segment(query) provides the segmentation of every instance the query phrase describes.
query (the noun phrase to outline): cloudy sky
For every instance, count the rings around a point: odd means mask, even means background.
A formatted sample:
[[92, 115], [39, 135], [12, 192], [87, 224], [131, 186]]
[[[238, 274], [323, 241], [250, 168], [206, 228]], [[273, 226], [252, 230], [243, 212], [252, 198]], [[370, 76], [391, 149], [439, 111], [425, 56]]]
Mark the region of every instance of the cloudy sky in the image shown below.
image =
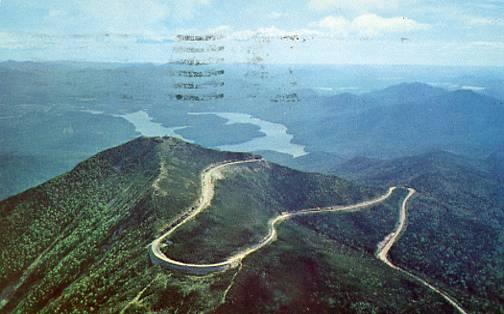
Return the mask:
[[419, 64], [504, 66], [504, 1], [498, 0], [219, 0], [0, 0], [0, 60], [64, 60], [130, 62], [168, 62], [174, 59], [174, 47], [181, 47], [182, 43], [176, 41], [176, 34], [217, 34], [223, 38], [214, 43], [226, 47], [219, 55], [227, 62], [248, 62], [251, 56], [260, 57], [262, 62], [272, 63], [365, 64]]

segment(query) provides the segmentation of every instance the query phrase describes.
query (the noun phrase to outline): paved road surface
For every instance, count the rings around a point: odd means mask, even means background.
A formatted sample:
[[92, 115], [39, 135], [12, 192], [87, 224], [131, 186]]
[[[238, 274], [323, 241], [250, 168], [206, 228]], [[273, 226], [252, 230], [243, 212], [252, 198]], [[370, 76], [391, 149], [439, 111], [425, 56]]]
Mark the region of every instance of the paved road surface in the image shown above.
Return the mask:
[[429, 288], [440, 295], [446, 300], [461, 313], [466, 314], [467, 312], [453, 299], [445, 293], [430, 284], [421, 278], [393, 264], [389, 259], [388, 254], [393, 245], [396, 243], [402, 233], [405, 231], [407, 218], [407, 203], [416, 192], [413, 188], [408, 188], [408, 194], [403, 201], [400, 209], [399, 222], [397, 226], [394, 231], [385, 237], [383, 241], [379, 243], [376, 255], [377, 258], [382, 261], [389, 266], [394, 269], [402, 272], [413, 278], [425, 286]]
[[201, 176], [201, 193], [200, 197], [190, 210], [184, 214], [181, 218], [162, 235], [151, 243], [149, 250], [149, 254], [152, 262], [174, 270], [200, 275], [219, 271], [223, 271], [239, 265], [244, 258], [274, 241], [277, 236], [276, 226], [282, 222], [296, 216], [316, 214], [325, 212], [346, 211], [352, 211], [378, 204], [389, 198], [396, 187], [392, 187], [383, 195], [374, 199], [351, 205], [304, 209], [294, 212], [284, 212], [269, 221], [269, 232], [260, 242], [232, 256], [221, 262], [206, 264], [185, 263], [171, 258], [165, 255], [161, 250], [161, 244], [168, 236], [172, 234], [180, 227], [195, 217], [201, 212], [210, 206], [214, 195], [214, 181], [222, 177], [221, 170], [226, 167], [240, 164], [258, 162], [265, 162], [260, 159], [251, 159], [247, 160], [225, 162], [217, 165], [211, 166], [204, 170]]
[[[202, 275], [214, 272], [223, 271], [238, 266], [244, 258], [276, 240], [277, 236], [276, 226], [282, 222], [297, 216], [308, 215], [340, 211], [354, 211], [379, 204], [389, 198], [397, 187], [390, 187], [386, 193], [376, 198], [351, 205], [304, 209], [293, 212], [284, 212], [269, 221], [269, 232], [260, 242], [218, 263], [203, 264], [185, 263], [168, 257], [160, 250], [161, 242], [184, 224], [193, 219], [201, 212], [210, 206], [214, 195], [215, 181], [223, 177], [221, 172], [223, 168], [244, 163], [265, 162], [259, 158], [237, 161], [229, 161], [208, 167], [201, 173], [201, 192], [200, 197], [191, 209], [185, 213], [162, 235], [151, 243], [149, 250], [149, 254], [152, 262], [171, 269], [188, 273]], [[400, 210], [399, 222], [394, 231], [385, 237], [378, 245], [376, 257], [392, 268], [406, 274], [440, 295], [458, 310], [461, 314], [467, 314], [456, 301], [440, 290], [419, 277], [393, 264], [388, 257], [388, 253], [406, 227], [407, 207], [408, 202], [416, 192], [413, 188], [408, 188], [408, 194], [403, 201]]]

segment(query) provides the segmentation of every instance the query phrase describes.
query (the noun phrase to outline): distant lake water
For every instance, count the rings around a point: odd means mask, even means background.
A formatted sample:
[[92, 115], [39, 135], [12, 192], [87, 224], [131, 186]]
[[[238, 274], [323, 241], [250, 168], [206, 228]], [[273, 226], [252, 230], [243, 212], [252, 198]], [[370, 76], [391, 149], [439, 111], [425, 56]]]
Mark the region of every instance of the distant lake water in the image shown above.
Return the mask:
[[233, 151], [250, 152], [268, 150], [288, 154], [294, 157], [306, 155], [305, 146], [293, 143], [292, 141], [293, 135], [289, 134], [286, 126], [278, 123], [271, 122], [254, 117], [248, 114], [229, 112], [190, 112], [189, 115], [215, 115], [227, 120], [226, 124], [246, 123], [255, 125], [259, 127], [264, 136], [254, 138], [241, 144], [223, 145], [215, 147], [222, 150]]
[[125, 119], [134, 125], [137, 132], [138, 132], [145, 136], [169, 136], [176, 137], [188, 142], [193, 143], [193, 141], [185, 138], [181, 135], [175, 132], [177, 131], [188, 127], [189, 126], [169, 127], [170, 128], [165, 127], [161, 124], [153, 121], [153, 119], [144, 111], [137, 111], [137, 112], [121, 115], [114, 115]]
[[[268, 150], [287, 154], [296, 157], [302, 156], [308, 154], [305, 150], [305, 146], [293, 143], [293, 135], [288, 133], [288, 128], [284, 125], [264, 120], [254, 117], [248, 114], [228, 112], [190, 112], [189, 115], [214, 115], [227, 120], [226, 124], [246, 123], [255, 125], [259, 127], [264, 136], [257, 137], [243, 143], [217, 146], [218, 149], [226, 151], [246, 152], [263, 151]], [[194, 143], [194, 141], [188, 139], [177, 133], [177, 130], [185, 129], [190, 126], [165, 127], [160, 123], [154, 122], [151, 116], [144, 111], [136, 111], [138, 112], [120, 115], [116, 114], [112, 116], [123, 118], [135, 126], [135, 130], [145, 136], [170, 136], [179, 138], [190, 143]], [[102, 111], [82, 110], [85, 112], [96, 114], [104, 114]]]
[[[144, 136], [152, 137], [157, 136], [170, 136], [179, 138], [187, 142], [193, 143], [193, 141], [185, 138], [181, 135], [175, 132], [177, 131], [188, 127], [189, 126], [169, 127], [170, 128], [165, 127], [161, 124], [153, 121], [153, 119], [144, 111], [138, 111], [136, 112], [122, 115], [114, 114], [111, 116], [123, 118], [134, 125], [136, 131]], [[101, 111], [91, 110], [83, 110], [81, 111], [93, 114], [106, 114]]]

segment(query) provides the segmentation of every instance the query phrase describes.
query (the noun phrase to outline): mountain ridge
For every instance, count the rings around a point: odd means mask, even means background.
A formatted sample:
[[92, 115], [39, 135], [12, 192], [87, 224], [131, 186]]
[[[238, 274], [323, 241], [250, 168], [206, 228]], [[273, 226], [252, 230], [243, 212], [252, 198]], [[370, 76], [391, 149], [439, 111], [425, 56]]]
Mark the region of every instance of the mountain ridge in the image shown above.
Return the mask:
[[[0, 241], [1, 256], [0, 289], [2, 312], [20, 311], [30, 313], [42, 310], [50, 312], [67, 312], [77, 309], [108, 309], [112, 311], [188, 311], [186, 304], [203, 311], [244, 311], [243, 306], [260, 311], [280, 310], [280, 306], [291, 309], [307, 306], [322, 309], [347, 310], [359, 306], [361, 298], [366, 296], [366, 307], [393, 311], [409, 307], [407, 301], [396, 301], [393, 296], [399, 293], [440, 309], [447, 306], [440, 297], [415, 282], [404, 283], [405, 277], [392, 271], [375, 259], [373, 255], [330, 237], [307, 222], [313, 218], [296, 219], [280, 228], [274, 247], [268, 246], [245, 260], [238, 273], [224, 272], [200, 279], [189, 276], [182, 276], [148, 263], [146, 247], [183, 211], [191, 206], [198, 195], [200, 172], [209, 165], [228, 160], [244, 160], [255, 155], [214, 151], [171, 138], [138, 138], [121, 146], [104, 151], [81, 163], [70, 172], [0, 203], [0, 212], [5, 219], [0, 220], [0, 229], [4, 235]], [[270, 163], [263, 162], [233, 167], [225, 171], [223, 180], [217, 181], [215, 202], [172, 239], [171, 251], [178, 247], [190, 254], [205, 255], [225, 254], [263, 237], [262, 225], [274, 214], [291, 209], [351, 203], [379, 194], [382, 188], [366, 188], [336, 177], [304, 173]], [[251, 303], [247, 295], [260, 293], [255, 289], [268, 281], [279, 287], [275, 291], [283, 295], [284, 301], [278, 302], [268, 298]], [[301, 263], [289, 269], [291, 281], [286, 290], [280, 271], [285, 265], [272, 255], [298, 256]], [[309, 298], [301, 301], [296, 296], [308, 282], [319, 296], [316, 302]], [[377, 207], [381, 211], [393, 210], [400, 197], [395, 195], [391, 200]], [[325, 215], [315, 219], [339, 224], [338, 215]], [[261, 270], [276, 269], [262, 280], [260, 275]], [[316, 267], [320, 277], [315, 277], [305, 266]], [[245, 293], [240, 289], [251, 281], [256, 283]], [[133, 301], [143, 290], [145, 294], [140, 304]], [[387, 226], [381, 226], [377, 239], [387, 232]], [[343, 297], [336, 297], [331, 293], [336, 289], [341, 292]], [[356, 279], [352, 274], [356, 270], [363, 275]], [[371, 286], [377, 296], [367, 294]], [[194, 242], [194, 235], [205, 236]], [[337, 288], [329, 283], [339, 281]], [[318, 259], [312, 257], [321, 254], [325, 257]], [[360, 215], [374, 212], [370, 209]], [[245, 203], [247, 210], [240, 210]]]
[[498, 288], [504, 265], [501, 247], [502, 227], [504, 220], [504, 193], [501, 174], [494, 169], [498, 163], [491, 158], [476, 160], [443, 151], [438, 151], [420, 155], [388, 160], [374, 160], [367, 158], [357, 158], [336, 166], [331, 173], [366, 184], [376, 185], [389, 184], [402, 184], [413, 187], [419, 192], [410, 210], [408, 231], [391, 251], [391, 256], [396, 262], [423, 277], [439, 283], [441, 287], [456, 289], [462, 295], [463, 305], [471, 312], [498, 312], [502, 310], [502, 288]]

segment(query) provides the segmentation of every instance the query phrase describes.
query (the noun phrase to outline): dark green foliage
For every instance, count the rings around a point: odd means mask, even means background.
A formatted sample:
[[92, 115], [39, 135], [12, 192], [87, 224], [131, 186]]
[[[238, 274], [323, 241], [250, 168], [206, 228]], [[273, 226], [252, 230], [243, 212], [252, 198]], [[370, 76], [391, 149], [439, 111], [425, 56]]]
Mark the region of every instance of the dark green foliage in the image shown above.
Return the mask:
[[318, 215], [299, 217], [295, 219], [300, 223], [331, 239], [360, 251], [373, 255], [377, 248], [377, 244], [382, 241], [384, 237], [392, 231], [398, 219], [400, 206], [407, 193], [403, 188], [395, 191], [391, 198], [379, 205], [355, 212], [347, 213], [330, 213]]
[[439, 313], [451, 313], [450, 309], [439, 296], [390, 269], [368, 254], [357, 251], [343, 244], [328, 239], [311, 230], [294, 223], [288, 222], [281, 226], [278, 240], [258, 253], [245, 260], [242, 270], [235, 280], [234, 288], [228, 298], [229, 301], [217, 310], [222, 313], [295, 313], [302, 312], [325, 313], [358, 313], [368, 308], [378, 313], [410, 312], [425, 313], [433, 309]]
[[495, 226], [481, 218], [475, 217], [468, 212], [469, 208], [461, 208], [457, 211], [453, 210], [455, 207], [433, 198], [421, 195], [413, 203], [411, 210], [408, 230], [391, 253], [392, 258], [409, 269], [413, 270], [423, 276], [430, 276], [432, 282], [439, 282], [442, 287], [448, 291], [452, 288], [458, 289], [455, 293], [460, 301], [472, 312], [497, 312], [502, 310], [504, 292], [501, 283], [503, 279], [504, 257], [502, 250], [502, 233], [499, 226]]
[[470, 312], [496, 312], [503, 311], [504, 291], [501, 283], [504, 277], [503, 227], [504, 217], [504, 190], [499, 171], [495, 170], [499, 163], [497, 154], [485, 161], [468, 159], [445, 152], [435, 152], [427, 154], [387, 161], [383, 161], [358, 158], [341, 165], [334, 172], [347, 177], [374, 184], [407, 184], [418, 190], [419, 194], [411, 203], [407, 230], [391, 252], [392, 259], [406, 268], [412, 270], [448, 291], [460, 301]]
[[[148, 284], [147, 280], [152, 277], [145, 246], [155, 237], [164, 222], [171, 219], [194, 200], [199, 182], [199, 173], [211, 162], [241, 157], [237, 154], [229, 154], [210, 151], [172, 139], [138, 139], [120, 147], [106, 151], [80, 164], [71, 172], [0, 203], [0, 230], [3, 235], [0, 241], [0, 291], [9, 301], [2, 311], [16, 310], [27, 313], [46, 308], [50, 312], [66, 312], [75, 308], [88, 309], [119, 306], [128, 296], [126, 291]], [[159, 174], [161, 159], [169, 170], [177, 169], [176, 176], [162, 182], [163, 188], [170, 192], [169, 202], [155, 197], [152, 184]], [[201, 158], [190, 161], [196, 154], [201, 154]]]
[[[341, 222], [333, 222], [343, 215], [333, 215], [331, 225], [344, 233], [355, 238], [352, 242], [333, 235], [328, 227], [317, 228], [313, 221], [290, 221], [281, 226], [278, 241], [245, 259], [242, 268], [200, 277], [176, 273], [149, 264], [147, 245], [164, 231], [167, 224], [194, 202], [198, 195], [201, 171], [211, 164], [222, 161], [250, 158], [247, 154], [216, 152], [170, 138], [140, 138], [119, 147], [105, 151], [80, 164], [70, 172], [0, 203], [0, 231], [3, 235], [0, 241], [0, 293], [5, 300], [1, 312], [35, 313], [106, 312], [140, 313], [149, 311], [166, 312], [257, 312], [272, 311], [289, 312], [306, 309], [318, 312], [386, 312], [409, 311], [425, 312], [426, 306], [447, 313], [446, 304], [435, 295], [374, 259], [371, 253], [372, 242], [381, 237], [386, 226], [373, 222], [376, 216], [388, 223], [397, 217], [391, 208], [400, 196], [395, 196], [384, 208], [368, 209], [369, 216], [359, 214]], [[221, 239], [214, 234], [202, 242], [210, 248], [219, 248], [222, 256], [254, 240], [261, 224], [280, 210], [294, 210], [304, 207], [351, 203], [384, 191], [364, 188], [334, 177], [302, 173], [275, 165], [266, 163], [238, 167], [225, 171], [226, 179], [219, 181], [214, 205], [201, 220], [215, 223], [207, 227], [223, 232]], [[359, 232], [344, 228], [345, 221], [363, 225]], [[190, 237], [181, 240], [186, 244], [199, 239], [198, 227]], [[250, 211], [239, 210], [243, 201], [250, 205]], [[374, 237], [362, 234], [368, 230], [378, 233]]]
[[218, 182], [213, 206], [199, 215], [197, 219], [186, 224], [170, 238], [168, 246], [164, 249], [168, 256], [172, 256], [187, 262], [218, 262], [223, 260], [234, 252], [257, 243], [268, 233], [268, 221], [278, 215], [283, 211], [292, 211], [305, 208], [320, 207], [332, 205], [353, 203], [370, 197], [380, 191], [360, 187], [335, 177], [298, 172], [291, 169], [267, 163], [258, 163], [239, 166], [225, 171], [225, 180]]

